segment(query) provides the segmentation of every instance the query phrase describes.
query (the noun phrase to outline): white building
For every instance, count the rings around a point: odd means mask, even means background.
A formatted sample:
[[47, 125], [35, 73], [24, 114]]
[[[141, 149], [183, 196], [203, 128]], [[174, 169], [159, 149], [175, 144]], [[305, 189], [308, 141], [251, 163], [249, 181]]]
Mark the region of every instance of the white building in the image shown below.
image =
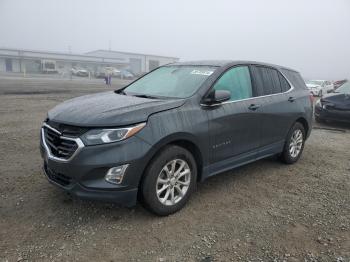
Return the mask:
[[118, 59], [125, 62], [125, 63], [129, 64], [130, 70], [135, 73], [148, 72], [162, 65], [170, 63], [177, 62], [180, 58], [163, 56], [145, 54], [125, 52], [116, 51], [102, 50], [97, 50], [86, 53], [87, 55], [91, 55], [99, 57], [107, 57], [111, 59]]
[[92, 51], [85, 54], [77, 54], [54, 52], [31, 50], [0, 48], [0, 72], [15, 72], [38, 73], [62, 73], [69, 72], [73, 66], [84, 68], [93, 73], [98, 71], [107, 66], [119, 69], [127, 69], [136, 74], [143, 72], [147, 72], [161, 65], [178, 61], [178, 58], [134, 53], [116, 51], [100, 50]]

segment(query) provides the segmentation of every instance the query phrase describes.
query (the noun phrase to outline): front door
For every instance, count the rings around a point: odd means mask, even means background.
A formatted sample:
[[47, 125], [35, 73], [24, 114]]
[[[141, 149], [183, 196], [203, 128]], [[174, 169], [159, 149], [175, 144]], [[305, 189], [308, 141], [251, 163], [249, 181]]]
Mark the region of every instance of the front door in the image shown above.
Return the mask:
[[261, 122], [259, 116], [260, 107], [255, 101], [252, 83], [248, 66], [237, 66], [226, 71], [214, 85], [213, 88], [216, 90], [228, 90], [231, 94], [231, 100], [214, 107], [211, 107], [207, 110], [208, 114], [210, 139], [211, 161], [217, 169], [224, 169], [230, 166], [243, 155], [247, 155], [251, 159], [255, 158], [255, 150], [259, 147], [261, 132]]

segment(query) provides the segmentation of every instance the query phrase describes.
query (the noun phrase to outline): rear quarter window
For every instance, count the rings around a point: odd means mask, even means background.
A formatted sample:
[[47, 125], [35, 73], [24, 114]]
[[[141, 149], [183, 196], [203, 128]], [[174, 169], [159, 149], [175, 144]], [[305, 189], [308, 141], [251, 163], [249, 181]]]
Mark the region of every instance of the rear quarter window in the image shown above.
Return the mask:
[[280, 73], [278, 73], [281, 86], [282, 92], [287, 92], [291, 87], [290, 85], [284, 76]]
[[303, 79], [300, 74], [300, 73], [290, 70], [285, 69], [281, 69], [282, 72], [287, 78], [295, 88], [303, 89], [307, 89], [306, 85]]

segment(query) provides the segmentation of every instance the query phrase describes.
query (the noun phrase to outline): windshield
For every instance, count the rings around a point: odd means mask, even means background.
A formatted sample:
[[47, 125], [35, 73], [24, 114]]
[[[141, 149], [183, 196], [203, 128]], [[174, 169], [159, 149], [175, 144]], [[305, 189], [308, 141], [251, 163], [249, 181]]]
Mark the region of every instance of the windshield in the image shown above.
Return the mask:
[[177, 98], [186, 98], [194, 94], [209, 76], [214, 72], [216, 68], [211, 66], [165, 66], [157, 69], [141, 78], [127, 87], [124, 91], [126, 93], [141, 95]]
[[348, 82], [345, 83], [335, 91], [337, 93], [350, 94], [350, 83]]
[[323, 81], [317, 80], [311, 80], [306, 83], [310, 84], [317, 85], [322, 85], [323, 83]]

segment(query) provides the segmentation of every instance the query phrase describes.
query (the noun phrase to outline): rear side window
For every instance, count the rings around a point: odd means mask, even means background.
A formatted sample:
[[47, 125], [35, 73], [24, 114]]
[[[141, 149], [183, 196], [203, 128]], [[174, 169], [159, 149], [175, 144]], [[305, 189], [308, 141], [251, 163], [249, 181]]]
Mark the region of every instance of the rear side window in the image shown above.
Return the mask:
[[283, 73], [284, 74], [295, 88], [303, 89], [307, 89], [306, 85], [303, 79], [299, 73], [291, 70], [283, 69], [281, 70]]
[[230, 101], [234, 101], [248, 98], [252, 97], [252, 87], [250, 75], [249, 68], [248, 66], [239, 66], [230, 69], [224, 73], [216, 83], [215, 82], [214, 89], [217, 90], [225, 90], [230, 91], [231, 95]]
[[258, 95], [268, 95], [280, 93], [282, 92], [282, 88], [280, 80], [279, 72], [275, 69], [261, 66], [254, 66], [253, 65], [252, 70], [254, 74], [254, 79], [257, 86], [258, 91]]

